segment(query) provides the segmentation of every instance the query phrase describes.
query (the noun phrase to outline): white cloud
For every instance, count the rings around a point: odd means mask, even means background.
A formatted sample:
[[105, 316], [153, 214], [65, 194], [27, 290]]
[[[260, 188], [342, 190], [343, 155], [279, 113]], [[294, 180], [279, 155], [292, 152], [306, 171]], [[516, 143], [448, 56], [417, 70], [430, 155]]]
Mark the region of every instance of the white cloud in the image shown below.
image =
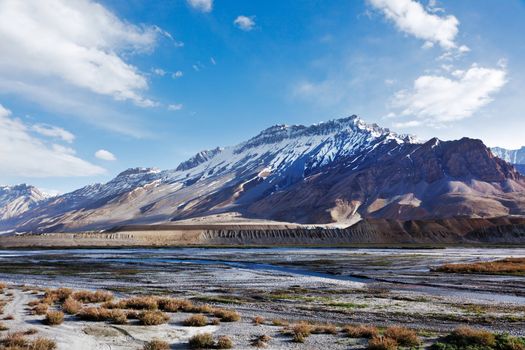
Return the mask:
[[33, 131], [45, 136], [56, 138], [58, 138], [66, 142], [71, 143], [74, 141], [75, 137], [72, 133], [62, 128], [46, 124], [36, 124], [31, 127]]
[[235, 25], [242, 30], [246, 31], [250, 31], [254, 28], [255, 24], [255, 16], [249, 16], [251, 17], [240, 15], [235, 19], [233, 23]]
[[210, 62], [214, 65], [216, 65], [216, 59], [215, 61], [214, 57], [210, 57]]
[[158, 35], [165, 33], [156, 26], [134, 25], [121, 20], [103, 6], [90, 0], [69, 1], [65, 0], [31, 1], [2, 0], [0, 6], [0, 74], [10, 79], [36, 85], [44, 79], [50, 79], [98, 94], [109, 96], [117, 100], [130, 100], [140, 106], [154, 106], [154, 102], [142, 96], [142, 92], [148, 88], [147, 80], [136, 67], [126, 62], [124, 58], [125, 54], [151, 51], [155, 45]]
[[106, 172], [103, 168], [90, 163], [76, 156], [75, 151], [71, 148], [56, 144], [51, 144], [42, 139], [33, 136], [30, 132], [31, 126], [27, 125], [20, 120], [12, 117], [11, 112], [0, 105], [0, 167], [2, 170], [2, 176], [47, 177], [78, 176], [89, 176], [96, 175]]
[[187, 3], [193, 8], [199, 11], [204, 12], [211, 12], [213, 7], [213, 0], [187, 0]]
[[182, 109], [183, 108], [183, 104], [172, 104], [168, 105], [168, 110], [173, 111], [177, 111]]
[[197, 73], [198, 71], [199, 73], [200, 69], [199, 65], [195, 64], [193, 64], [192, 67]]
[[115, 161], [116, 159], [115, 155], [112, 153], [108, 151], [103, 149], [100, 149], [95, 152], [95, 156], [96, 158], [108, 161]]
[[166, 71], [160, 68], [155, 68], [151, 70], [153, 71], [152, 72], [156, 75], [160, 76], [164, 76], [166, 73]]
[[179, 78], [183, 76], [183, 72], [179, 70], [180, 71], [177, 71], [172, 74], [172, 78], [175, 79]]
[[400, 31], [404, 32], [426, 41], [424, 45], [428, 48], [431, 42], [438, 44], [444, 49], [449, 50], [457, 47], [455, 40], [458, 30], [459, 22], [456, 17], [451, 15], [445, 16], [440, 16], [434, 13], [428, 13], [425, 9], [419, 2], [412, 0], [369, 0], [370, 4], [382, 11], [386, 18], [392, 21]]
[[[446, 123], [470, 117], [481, 108], [492, 101], [492, 96], [500, 90], [506, 83], [506, 71], [502, 69], [483, 68], [473, 64], [468, 70], [455, 70], [450, 77], [431, 75], [421, 76], [415, 80], [412, 89], [399, 91], [394, 97], [392, 106], [400, 110], [399, 115], [413, 117], [417, 120], [425, 120], [427, 125], [436, 126]], [[415, 126], [417, 122], [411, 121], [409, 126]]]

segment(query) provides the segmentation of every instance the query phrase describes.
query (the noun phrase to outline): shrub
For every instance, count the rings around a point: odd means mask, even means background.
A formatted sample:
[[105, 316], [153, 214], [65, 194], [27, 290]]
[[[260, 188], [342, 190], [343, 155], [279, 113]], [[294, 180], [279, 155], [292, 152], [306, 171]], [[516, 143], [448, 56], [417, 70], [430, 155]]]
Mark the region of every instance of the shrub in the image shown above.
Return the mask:
[[35, 299], [30, 301], [26, 304], [31, 307], [32, 307], [42, 303], [42, 301], [38, 299]]
[[352, 325], [348, 325], [348, 326], [343, 327], [343, 331], [348, 337], [355, 338], [370, 338], [377, 337], [378, 333], [378, 329], [374, 326], [357, 325], [357, 326]]
[[455, 345], [459, 347], [465, 347], [473, 345], [476, 345], [492, 347], [496, 344], [496, 338], [494, 334], [488, 331], [478, 329], [474, 329], [469, 327], [459, 327], [451, 333], [444, 338], [444, 342]]
[[63, 311], [68, 314], [73, 315], [77, 314], [82, 308], [82, 304], [78, 301], [70, 297], [69, 297], [63, 302], [62, 307]]
[[29, 348], [31, 350], [53, 350], [57, 349], [57, 345], [55, 341], [47, 338], [40, 337], [32, 341], [32, 342]]
[[7, 284], [3, 282], [0, 282], [0, 292], [2, 292], [7, 288]]
[[216, 349], [229, 349], [233, 348], [233, 342], [231, 338], [227, 336], [220, 336], [217, 341]]
[[182, 309], [188, 312], [203, 313], [212, 313], [214, 309], [213, 307], [208, 304], [204, 304], [204, 305], [193, 306], [185, 309]]
[[167, 342], [160, 340], [153, 340], [148, 342], [144, 345], [143, 350], [169, 350], [170, 348], [169, 342], [168, 344]]
[[44, 315], [47, 313], [49, 306], [46, 304], [42, 304], [44, 303], [36, 305], [32, 310], [31, 313], [37, 315]]
[[2, 322], [0, 322], [0, 331], [5, 331], [9, 329], [9, 327]]
[[94, 303], [107, 302], [112, 300], [114, 295], [110, 292], [106, 291], [102, 291], [98, 290], [100, 291], [78, 291], [73, 293], [72, 296], [75, 300], [85, 303]]
[[24, 335], [33, 335], [39, 332], [38, 331], [38, 330], [34, 328], [31, 328], [23, 332]]
[[296, 324], [292, 327], [292, 331], [293, 339], [294, 342], [303, 343], [308, 336], [310, 336], [313, 329], [313, 326], [308, 323], [304, 322], [299, 322], [301, 323]]
[[60, 301], [62, 302], [69, 298], [73, 292], [70, 288], [58, 288], [54, 293], [56, 294], [56, 298]]
[[8, 316], [4, 317], [4, 320], [14, 320], [15, 316], [14, 318], [14, 315], [6, 315]]
[[500, 334], [496, 336], [496, 348], [499, 350], [525, 350], [525, 338], [519, 338], [511, 336], [507, 334]]
[[122, 310], [109, 310], [105, 308], [99, 307], [89, 307], [81, 310], [78, 314], [79, 318], [83, 320], [90, 321], [107, 321], [116, 324], [123, 324], [127, 323], [128, 316], [127, 313]]
[[190, 310], [194, 307], [192, 303], [188, 300], [172, 298], [160, 298], [157, 302], [158, 308], [166, 312], [171, 312], [186, 311]]
[[185, 320], [184, 320], [183, 324], [186, 326], [197, 327], [201, 327], [206, 326], [208, 322], [208, 318], [205, 316], [201, 314], [197, 314], [190, 317]]
[[158, 306], [157, 299], [152, 297], [144, 296], [134, 297], [127, 299], [122, 300], [118, 302], [119, 308], [124, 308], [138, 310], [157, 310]]
[[64, 319], [64, 313], [60, 311], [48, 311], [45, 318], [44, 323], [48, 325], [59, 325], [63, 323]]
[[409, 347], [414, 347], [420, 344], [420, 340], [417, 335], [415, 331], [404, 327], [398, 326], [394, 326], [387, 328], [383, 335], [388, 338], [394, 339], [399, 345]]
[[158, 311], [143, 311], [145, 312], [141, 312], [138, 316], [139, 321], [140, 320], [141, 324], [149, 326], [154, 325], [158, 325], [163, 324], [169, 321], [170, 317], [166, 314], [164, 312]]
[[221, 322], [219, 318], [213, 318], [211, 322], [212, 325], [220, 325]]
[[215, 344], [212, 335], [209, 333], [200, 333], [202, 334], [197, 334], [190, 338], [189, 341], [189, 347], [192, 349], [209, 349], [214, 348]]
[[279, 319], [273, 319], [272, 322], [273, 325], [276, 326], [288, 326], [289, 324], [289, 322], [285, 320]]
[[260, 348], [266, 348], [268, 345], [268, 343], [271, 339], [271, 337], [267, 335], [262, 335], [258, 337], [257, 337], [251, 342], [252, 346]]
[[398, 349], [398, 345], [395, 339], [390, 338], [381, 336], [382, 337], [374, 337], [369, 340], [367, 348], [369, 350], [396, 350]]
[[264, 317], [260, 316], [255, 316], [252, 321], [255, 325], [259, 325], [264, 324], [265, 320]]
[[331, 324], [322, 324], [318, 325], [315, 325], [313, 329], [312, 328], [312, 333], [317, 334], [330, 334], [334, 335], [338, 333], [337, 327], [335, 325]]
[[126, 324], [128, 319], [127, 314], [127, 313], [122, 310], [109, 310], [109, 314], [107, 318], [108, 321], [114, 324], [120, 324], [118, 325]]
[[235, 322], [240, 320], [240, 314], [234, 310], [220, 309], [221, 308], [217, 309], [214, 309], [213, 312], [214, 316], [219, 318], [223, 322]]
[[23, 334], [19, 332], [14, 332], [16, 333], [9, 333], [2, 341], [2, 345], [4, 345], [6, 349], [7, 348], [11, 348], [15, 349], [20, 348], [24, 348], [28, 346], [29, 344], [28, 340], [25, 338]]

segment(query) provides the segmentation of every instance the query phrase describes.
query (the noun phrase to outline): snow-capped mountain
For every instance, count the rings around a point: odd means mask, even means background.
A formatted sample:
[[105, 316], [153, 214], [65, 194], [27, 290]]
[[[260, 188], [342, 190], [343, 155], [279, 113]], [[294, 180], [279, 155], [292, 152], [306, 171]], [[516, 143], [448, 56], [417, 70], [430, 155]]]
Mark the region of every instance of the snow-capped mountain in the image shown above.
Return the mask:
[[89, 185], [76, 191], [53, 198], [16, 217], [16, 230], [51, 231], [105, 229], [116, 225], [160, 223], [217, 214], [232, 213], [251, 219], [267, 219], [305, 223], [349, 222], [361, 217], [420, 218], [461, 215], [478, 216], [502, 215], [521, 212], [525, 203], [516, 203], [525, 190], [525, 183], [510, 165], [494, 156], [480, 141], [467, 139], [445, 143], [436, 139], [423, 143], [410, 136], [400, 135], [373, 124], [367, 124], [355, 116], [307, 126], [297, 125], [291, 126], [279, 125], [268, 128], [256, 136], [238, 145], [201, 152], [172, 170], [136, 168], [125, 171], [106, 184]]
[[49, 196], [43, 193], [35, 187], [24, 184], [12, 186], [0, 186], [0, 220], [7, 220], [20, 215], [32, 208], [38, 203], [49, 198]]
[[525, 175], [525, 147], [522, 147], [519, 149], [510, 150], [498, 147], [491, 148], [491, 150], [496, 156], [514, 165], [518, 171]]

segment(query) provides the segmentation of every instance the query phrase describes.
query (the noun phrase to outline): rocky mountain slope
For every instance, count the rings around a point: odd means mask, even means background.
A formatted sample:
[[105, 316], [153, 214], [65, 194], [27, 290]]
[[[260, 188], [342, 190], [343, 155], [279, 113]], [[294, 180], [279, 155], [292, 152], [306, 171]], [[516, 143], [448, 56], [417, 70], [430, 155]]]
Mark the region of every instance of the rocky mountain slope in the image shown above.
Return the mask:
[[44, 202], [6, 222], [0, 220], [0, 228], [28, 231], [73, 231], [106, 229], [113, 226], [133, 224], [155, 224], [211, 215], [235, 215], [250, 219], [265, 219], [304, 223], [336, 223], [348, 225], [364, 217], [403, 220], [426, 219], [457, 216], [488, 217], [525, 213], [525, 182], [511, 165], [495, 156], [478, 140], [466, 139], [445, 142], [435, 139], [422, 143], [410, 136], [400, 135], [375, 125], [370, 125], [354, 116], [309, 126], [273, 126], [239, 145], [201, 152], [172, 170], [161, 171], [154, 169], [135, 168], [125, 171], [106, 184], [94, 184]]

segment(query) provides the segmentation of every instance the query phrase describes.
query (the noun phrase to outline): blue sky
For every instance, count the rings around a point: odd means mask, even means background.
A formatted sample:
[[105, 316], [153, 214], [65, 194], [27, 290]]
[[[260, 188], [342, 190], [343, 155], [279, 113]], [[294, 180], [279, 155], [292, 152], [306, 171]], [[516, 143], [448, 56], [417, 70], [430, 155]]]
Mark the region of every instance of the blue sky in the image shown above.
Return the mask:
[[444, 1], [385, 0], [311, 1], [260, 0], [256, 1], [227, 0], [76, 1], [62, 0], [36, 1], [0, 0], [0, 167], [0, 184], [30, 183], [49, 191], [65, 192], [90, 183], [107, 181], [125, 168], [138, 166], [172, 168], [199, 150], [235, 144], [274, 124], [309, 124], [353, 114], [400, 132], [413, 133], [424, 139], [436, 136], [446, 140], [466, 136], [483, 139], [488, 145], [517, 148], [524, 144], [523, 92], [525, 88], [525, 20], [525, 2], [512, 0]]

